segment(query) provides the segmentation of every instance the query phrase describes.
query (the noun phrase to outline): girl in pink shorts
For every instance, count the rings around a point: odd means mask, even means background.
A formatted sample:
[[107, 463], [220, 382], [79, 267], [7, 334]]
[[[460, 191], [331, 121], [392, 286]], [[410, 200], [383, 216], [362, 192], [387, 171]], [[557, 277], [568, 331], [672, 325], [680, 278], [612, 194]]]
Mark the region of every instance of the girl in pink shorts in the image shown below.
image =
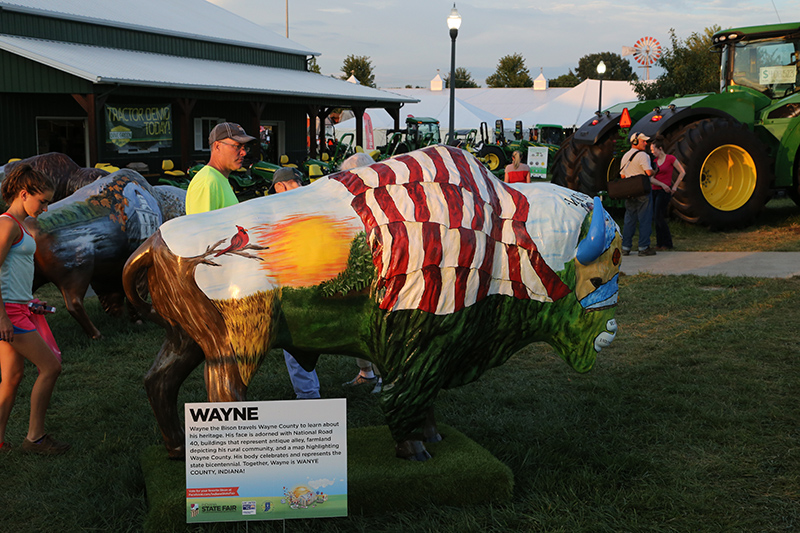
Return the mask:
[[37, 331], [31, 320], [31, 309], [27, 305], [33, 299], [32, 290], [34, 269], [33, 258], [37, 244], [22, 224], [27, 217], [36, 217], [45, 212], [53, 196], [54, 187], [48, 176], [21, 162], [8, 172], [0, 189], [3, 198], [10, 207], [0, 217], [0, 317], [0, 453], [7, 452], [11, 445], [5, 441], [6, 427], [24, 371], [24, 359], [31, 361], [40, 372], [32, 388], [30, 415], [27, 435], [22, 444], [23, 452], [50, 455], [64, 453], [70, 448], [69, 444], [57, 441], [45, 432], [45, 416], [56, 381], [61, 372], [61, 363]]

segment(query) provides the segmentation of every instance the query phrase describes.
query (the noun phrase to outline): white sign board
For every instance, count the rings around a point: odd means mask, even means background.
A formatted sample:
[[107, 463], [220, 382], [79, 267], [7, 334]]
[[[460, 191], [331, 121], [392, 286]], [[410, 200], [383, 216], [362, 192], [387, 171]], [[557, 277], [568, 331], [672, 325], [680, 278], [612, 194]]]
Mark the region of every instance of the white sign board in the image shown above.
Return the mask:
[[531, 177], [535, 179], [547, 179], [548, 148], [544, 147], [538, 147], [528, 146], [528, 156], [527, 163], [530, 168]]
[[190, 403], [185, 404], [186, 458], [186, 523], [347, 516], [347, 436], [345, 399], [308, 400], [297, 401]]
[[794, 84], [797, 74], [797, 68], [793, 65], [788, 66], [779, 66], [761, 67], [759, 70], [759, 82], [764, 85], [771, 84], [783, 84], [785, 83]]

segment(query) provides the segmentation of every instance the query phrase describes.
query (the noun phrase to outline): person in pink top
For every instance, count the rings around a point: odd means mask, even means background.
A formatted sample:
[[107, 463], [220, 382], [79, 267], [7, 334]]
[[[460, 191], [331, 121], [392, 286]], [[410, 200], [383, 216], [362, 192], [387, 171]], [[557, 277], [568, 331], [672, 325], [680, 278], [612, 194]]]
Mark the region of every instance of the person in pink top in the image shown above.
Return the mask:
[[530, 183], [530, 169], [528, 165], [522, 162], [522, 153], [519, 151], [514, 151], [512, 155], [512, 163], [508, 164], [505, 169], [505, 174], [504, 181], [507, 183], [514, 183], [521, 182]]
[[[652, 184], [652, 201], [654, 208], [654, 217], [657, 243], [656, 250], [661, 251], [674, 249], [671, 234], [667, 220], [667, 210], [672, 196], [678, 188], [685, 175], [685, 168], [673, 155], [665, 153], [663, 137], [657, 136], [651, 146], [651, 150], [656, 159], [657, 170], [654, 177], [658, 184]], [[679, 174], [673, 185], [673, 175], [676, 170]]]

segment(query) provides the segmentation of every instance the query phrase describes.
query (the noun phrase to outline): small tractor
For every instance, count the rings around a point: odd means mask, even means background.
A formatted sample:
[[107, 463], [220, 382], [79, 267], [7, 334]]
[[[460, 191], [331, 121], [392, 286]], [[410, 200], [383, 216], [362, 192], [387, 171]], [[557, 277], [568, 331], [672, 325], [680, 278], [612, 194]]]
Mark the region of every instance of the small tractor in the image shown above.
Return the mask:
[[406, 119], [406, 128], [401, 130], [387, 130], [387, 144], [377, 147], [381, 154], [380, 158], [386, 158], [435, 144], [439, 144], [441, 141], [439, 125], [439, 121], [433, 118], [408, 116]]
[[760, 212], [773, 191], [782, 190], [800, 206], [800, 156], [800, 22], [720, 30], [713, 35], [713, 51], [720, 54], [721, 62], [720, 92], [680, 96], [655, 100], [621, 103], [596, 114], [563, 143], [556, 157], [552, 182], [591, 194], [606, 190], [608, 180], [618, 176], [620, 153], [618, 140], [624, 136], [620, 131], [620, 118], [628, 114], [632, 125], [629, 132], [640, 132], [652, 138], [657, 134], [664, 136], [666, 151], [676, 156], [686, 169], [686, 175], [672, 200], [673, 213], [685, 221], [721, 229], [745, 226]]
[[[503, 120], [499, 119], [495, 121], [494, 143], [483, 142], [478, 152], [478, 156], [495, 176], [502, 179], [506, 165], [511, 162], [513, 152], [518, 150], [522, 152], [523, 158], [527, 158], [528, 147], [546, 147], [548, 151], [548, 177], [552, 168], [552, 162], [560, 146], [561, 132], [551, 133], [556, 129], [560, 130], [562, 126], [550, 125], [538, 125], [534, 127], [539, 135], [545, 127], [549, 139], [551, 138], [558, 139], [559, 143], [553, 144], [533, 139], [533, 128], [529, 133], [528, 139], [524, 139], [524, 133], [521, 120], [515, 122], [514, 139], [510, 141], [506, 140]], [[482, 132], [485, 126], [482, 122]]]

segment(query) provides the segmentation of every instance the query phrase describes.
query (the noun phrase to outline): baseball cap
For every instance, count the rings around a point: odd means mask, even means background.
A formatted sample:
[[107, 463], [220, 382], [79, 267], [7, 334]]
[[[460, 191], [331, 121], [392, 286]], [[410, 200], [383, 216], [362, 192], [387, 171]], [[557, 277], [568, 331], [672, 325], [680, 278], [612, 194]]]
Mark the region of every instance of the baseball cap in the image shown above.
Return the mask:
[[631, 144], [635, 144], [639, 140], [649, 141], [650, 139], [651, 138], [642, 133], [637, 132], [637, 133], [632, 134], [630, 138], [630, 142]]
[[302, 176], [299, 171], [293, 168], [289, 167], [284, 167], [275, 171], [273, 175], [272, 184], [269, 190], [270, 192], [274, 192], [274, 187], [277, 183], [289, 181], [293, 180], [302, 185]]
[[244, 129], [238, 124], [230, 122], [224, 122], [216, 125], [211, 131], [209, 135], [209, 146], [215, 142], [230, 138], [240, 143], [248, 143], [256, 138], [248, 135], [247, 135]]

